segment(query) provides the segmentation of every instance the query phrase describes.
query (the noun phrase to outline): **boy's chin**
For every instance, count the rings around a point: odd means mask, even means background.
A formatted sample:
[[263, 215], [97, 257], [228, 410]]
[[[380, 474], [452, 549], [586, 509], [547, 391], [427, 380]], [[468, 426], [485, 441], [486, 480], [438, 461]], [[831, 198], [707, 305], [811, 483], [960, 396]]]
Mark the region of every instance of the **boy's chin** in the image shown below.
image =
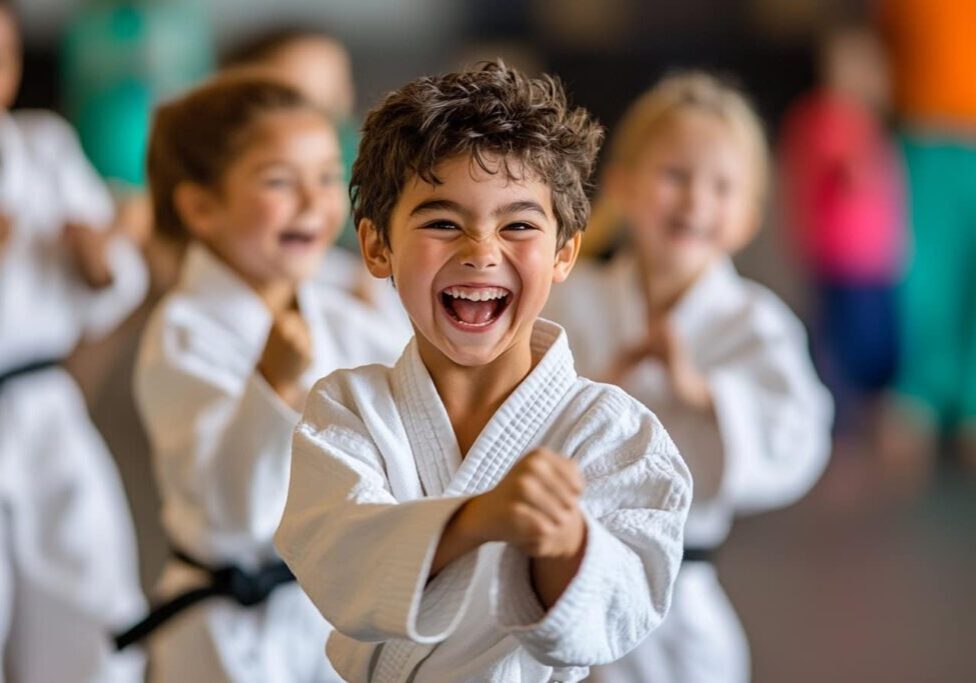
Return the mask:
[[424, 335], [420, 333], [426, 345], [451, 364], [456, 366], [467, 367], [478, 367], [491, 364], [508, 349], [504, 339], [499, 338], [474, 340], [459, 340], [453, 335], [446, 335], [442, 333], [433, 335]]

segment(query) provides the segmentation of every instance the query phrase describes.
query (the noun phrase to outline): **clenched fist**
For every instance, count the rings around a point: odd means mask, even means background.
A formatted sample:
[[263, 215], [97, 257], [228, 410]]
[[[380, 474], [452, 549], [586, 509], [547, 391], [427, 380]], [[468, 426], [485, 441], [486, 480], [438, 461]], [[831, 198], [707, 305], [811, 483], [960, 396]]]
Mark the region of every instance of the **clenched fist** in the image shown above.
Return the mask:
[[112, 284], [113, 278], [107, 255], [108, 243], [111, 236], [108, 230], [99, 230], [77, 223], [67, 223], [64, 228], [63, 238], [74, 259], [83, 280], [93, 289], [102, 289]]
[[0, 212], [0, 255], [2, 255], [12, 233], [12, 223], [8, 216]]
[[585, 538], [585, 524], [579, 505], [579, 500], [584, 488], [583, 478], [575, 462], [545, 449], [538, 449], [525, 455], [495, 488], [470, 500], [461, 514], [469, 517], [484, 540], [506, 542], [518, 548], [532, 558], [544, 558], [569, 557], [578, 552]]
[[301, 410], [305, 397], [299, 382], [300, 378], [312, 362], [312, 341], [310, 332], [307, 324], [298, 311], [288, 310], [278, 314], [274, 320], [261, 358], [258, 364], [258, 370], [280, 397], [297, 410]]
[[680, 338], [667, 318], [659, 318], [648, 326], [647, 334], [643, 342], [621, 353], [612, 367], [605, 381], [614, 384], [622, 384], [636, 365], [648, 358], [656, 359], [663, 365], [675, 396], [681, 403], [694, 410], [707, 411], [712, 410], [712, 397], [708, 381], [695, 365], [688, 352], [687, 346]]

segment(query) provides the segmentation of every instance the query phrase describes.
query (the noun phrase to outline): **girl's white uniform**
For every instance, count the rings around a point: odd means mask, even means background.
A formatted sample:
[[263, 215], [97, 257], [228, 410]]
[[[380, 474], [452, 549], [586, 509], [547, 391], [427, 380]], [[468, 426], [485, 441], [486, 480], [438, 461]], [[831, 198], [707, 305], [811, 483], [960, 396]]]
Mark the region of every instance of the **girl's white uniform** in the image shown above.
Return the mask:
[[[143, 658], [137, 651], [114, 655], [108, 633], [137, 617], [145, 607], [138, 579], [135, 539], [126, 498], [107, 446], [91, 423], [83, 397], [70, 375], [58, 366], [19, 375], [0, 386], [0, 649], [3, 657], [0, 678], [18, 682], [142, 680]], [[0, 211], [12, 220], [13, 231], [0, 258], [0, 375], [38, 361], [64, 359], [81, 340], [107, 334], [141, 302], [149, 282], [138, 249], [119, 237], [108, 244], [113, 284], [96, 292], [84, 284], [61, 238], [65, 222], [74, 221], [99, 229], [110, 223], [114, 209], [110, 195], [83, 155], [74, 133], [60, 118], [46, 112], [0, 113]]]
[[[648, 358], [630, 372], [620, 386], [651, 408], [659, 417], [688, 464], [694, 483], [694, 499], [685, 530], [686, 548], [715, 549], [726, 539], [735, 514], [786, 506], [803, 496], [819, 478], [829, 456], [832, 401], [817, 377], [808, 356], [805, 333], [796, 317], [771, 291], [739, 276], [730, 260], [724, 259], [711, 266], [682, 298], [671, 315], [672, 328], [710, 384], [715, 407], [713, 415], [696, 414], [676, 402], [661, 363]], [[623, 681], [693, 683], [706, 682], [734, 683], [749, 680], [749, 644], [710, 562], [685, 562], [677, 580], [672, 608], [663, 625], [632, 654], [594, 673], [594, 679], [606, 683]], [[625, 254], [604, 267], [581, 264], [566, 283], [554, 288], [546, 314], [565, 326], [581, 373], [596, 378], [606, 376], [619, 353], [642, 342], [647, 325], [636, 260]]]
[[[273, 322], [270, 313], [254, 291], [205, 247], [196, 243], [189, 248], [178, 285], [154, 311], [142, 342], [135, 377], [137, 403], [153, 448], [154, 463], [163, 503], [163, 524], [176, 549], [213, 568], [230, 563], [252, 570], [277, 558], [271, 541], [284, 507], [289, 475], [292, 431], [301, 416], [282, 401], [256, 369]], [[153, 681], [205, 682], [338, 681], [321, 648], [330, 627], [295, 583], [279, 586], [263, 604], [245, 608], [225, 598], [211, 598], [177, 616], [150, 638]], [[298, 304], [313, 339], [314, 361], [302, 379], [310, 389], [314, 381], [336, 369], [396, 359], [409, 337], [410, 328], [381, 319], [343, 292], [312, 281], [299, 289]], [[158, 589], [161, 598], [170, 597], [207, 583], [201, 571], [174, 559], [165, 568]]]

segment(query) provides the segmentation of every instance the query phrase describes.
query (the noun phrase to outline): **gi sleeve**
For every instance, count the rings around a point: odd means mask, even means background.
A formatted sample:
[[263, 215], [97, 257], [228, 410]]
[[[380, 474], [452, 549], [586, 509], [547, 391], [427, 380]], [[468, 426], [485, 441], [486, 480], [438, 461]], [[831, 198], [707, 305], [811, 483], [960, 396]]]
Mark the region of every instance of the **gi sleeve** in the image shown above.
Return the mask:
[[164, 522], [187, 552], [202, 554], [201, 560], [238, 554], [254, 548], [256, 542], [270, 543], [284, 504], [288, 481], [291, 432], [300, 415], [280, 399], [254, 368], [251, 359], [244, 358], [209, 321], [192, 318], [177, 307], [161, 310], [147, 328], [135, 373], [135, 394], [154, 451], [154, 463], [164, 502]]
[[[65, 222], [76, 222], [95, 230], [110, 230], [115, 214], [114, 201], [107, 187], [87, 158], [73, 129], [62, 118], [47, 112], [32, 112], [24, 116], [25, 129], [41, 164], [50, 174], [50, 179], [57, 196]], [[83, 300], [79, 302], [85, 338], [91, 340], [104, 336], [121, 323], [143, 300], [148, 289], [148, 272], [141, 254], [135, 244], [123, 235], [114, 235], [107, 246], [107, 261], [112, 274], [112, 284], [95, 292], [85, 287], [79, 289]]]
[[[276, 547], [322, 615], [341, 633], [361, 642], [406, 639], [422, 644], [440, 643], [458, 627], [473, 586], [477, 552], [472, 552], [449, 565], [430, 581], [430, 567], [444, 527], [467, 497], [425, 498], [398, 503], [389, 486], [387, 468], [392, 465], [381, 457], [362, 419], [334, 389], [351, 375], [340, 370], [316, 385], [294, 437], [291, 478], [285, 512], [275, 537]], [[413, 465], [409, 446], [404, 443], [403, 461]]]
[[833, 411], [832, 399], [817, 377], [808, 356], [805, 334], [797, 320], [778, 302], [766, 302], [768, 307], [753, 312], [755, 329], [744, 342], [708, 375], [723, 455], [723, 470], [719, 496], [732, 501], [737, 509], [744, 511], [768, 509], [788, 505], [806, 493], [818, 478], [826, 464], [830, 450], [830, 433]]

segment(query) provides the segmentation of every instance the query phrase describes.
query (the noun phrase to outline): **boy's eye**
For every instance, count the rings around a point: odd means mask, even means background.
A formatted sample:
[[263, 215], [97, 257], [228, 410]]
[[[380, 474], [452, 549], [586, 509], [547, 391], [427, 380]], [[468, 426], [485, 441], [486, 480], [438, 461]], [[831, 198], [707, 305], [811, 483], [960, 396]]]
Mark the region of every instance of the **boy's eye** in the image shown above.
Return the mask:
[[457, 229], [457, 225], [451, 221], [445, 220], [436, 220], [424, 224], [422, 227], [426, 229], [439, 230], [443, 230], [445, 231]]
[[524, 222], [515, 222], [507, 225], [502, 229], [509, 232], [526, 232], [531, 231], [537, 229], [534, 225]]

